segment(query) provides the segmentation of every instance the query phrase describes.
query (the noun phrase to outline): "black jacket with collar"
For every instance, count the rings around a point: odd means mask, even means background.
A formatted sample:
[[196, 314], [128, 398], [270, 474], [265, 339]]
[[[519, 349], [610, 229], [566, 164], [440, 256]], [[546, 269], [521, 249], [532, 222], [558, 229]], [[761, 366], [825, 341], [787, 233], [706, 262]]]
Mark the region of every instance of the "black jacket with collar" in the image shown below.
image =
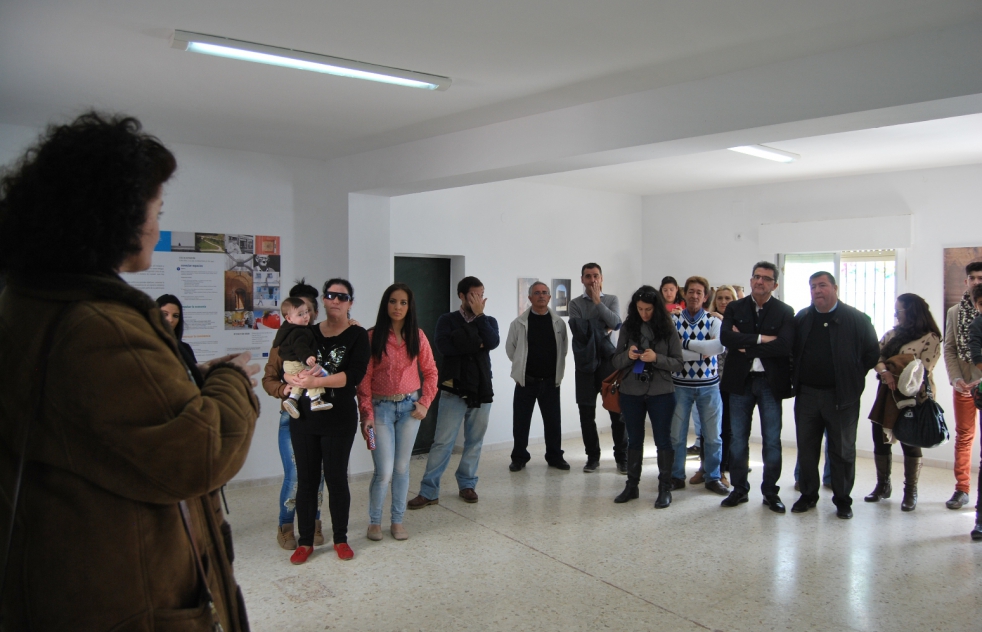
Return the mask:
[[[729, 303], [725, 312], [720, 337], [721, 342], [728, 350], [725, 369], [721, 379], [720, 387], [723, 391], [740, 395], [744, 393], [746, 378], [750, 372], [755, 358], [760, 358], [774, 396], [778, 399], [785, 399], [793, 396], [791, 376], [791, 353], [794, 340], [794, 312], [790, 306], [773, 297], [767, 301], [761, 311], [759, 330], [755, 325], [756, 303], [751, 295]], [[758, 335], [776, 335], [776, 340], [766, 343], [757, 343]]]
[[[869, 317], [865, 313], [839, 301], [830, 322], [830, 333], [835, 379], [835, 396], [836, 408], [840, 409], [858, 402], [865, 388], [867, 373], [878, 363], [880, 351], [876, 333]], [[800, 383], [801, 358], [812, 326], [815, 321], [815, 310], [812, 305], [798, 312], [794, 319], [795, 327], [793, 386], [797, 390]]]

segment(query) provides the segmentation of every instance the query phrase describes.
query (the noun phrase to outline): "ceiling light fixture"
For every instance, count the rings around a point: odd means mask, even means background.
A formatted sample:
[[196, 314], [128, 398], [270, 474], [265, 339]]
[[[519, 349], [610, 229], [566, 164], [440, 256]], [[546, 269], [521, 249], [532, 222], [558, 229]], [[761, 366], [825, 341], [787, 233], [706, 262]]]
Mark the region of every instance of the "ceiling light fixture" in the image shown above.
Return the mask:
[[729, 148], [729, 150], [753, 156], [783, 163], [790, 163], [800, 159], [800, 155], [758, 144], [756, 145], [739, 146]]
[[337, 76], [361, 79], [409, 87], [443, 91], [448, 89], [452, 82], [451, 78], [345, 59], [215, 36], [176, 30], [172, 42], [172, 48], [209, 55], [295, 69], [313, 71]]

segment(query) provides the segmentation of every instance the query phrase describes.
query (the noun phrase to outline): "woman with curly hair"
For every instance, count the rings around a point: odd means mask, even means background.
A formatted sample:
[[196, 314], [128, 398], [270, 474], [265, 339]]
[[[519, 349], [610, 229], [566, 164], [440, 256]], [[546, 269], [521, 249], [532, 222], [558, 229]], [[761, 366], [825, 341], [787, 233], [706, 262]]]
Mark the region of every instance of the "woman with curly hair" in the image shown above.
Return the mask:
[[[877, 483], [873, 491], [863, 499], [867, 502], [877, 502], [891, 497], [892, 489], [890, 478], [892, 461], [892, 429], [899, 415], [895, 395], [901, 365], [916, 358], [924, 365], [926, 383], [934, 394], [933, 370], [941, 356], [941, 332], [931, 313], [927, 302], [917, 294], [905, 293], [897, 297], [895, 305], [896, 326], [885, 334], [880, 341], [880, 359], [874, 368], [880, 380], [876, 400], [869, 416], [872, 422], [872, 427]], [[901, 510], [907, 512], [915, 510], [917, 502], [917, 488], [922, 458], [922, 448], [901, 443], [904, 456], [905, 482]], [[916, 398], [921, 401], [929, 396], [923, 385]]]
[[671, 428], [675, 405], [674, 386], [671, 373], [682, 369], [682, 349], [679, 336], [660, 293], [651, 286], [643, 285], [633, 294], [619, 338], [616, 352], [611, 360], [614, 368], [622, 371], [620, 394], [621, 409], [628, 437], [628, 481], [622, 493], [615, 498], [615, 502], [622, 503], [639, 497], [639, 484], [642, 468], [645, 414], [650, 418], [657, 451], [659, 474], [659, 493], [654, 507], [663, 508], [670, 506], [674, 455], [671, 438]]
[[246, 459], [258, 412], [249, 354], [230, 356], [206, 366], [199, 389], [180, 353], [173, 329], [164, 321], [156, 301], [126, 283], [118, 273], [147, 270], [159, 235], [162, 187], [176, 169], [175, 157], [134, 118], [86, 113], [67, 125], [53, 126], [0, 181], [0, 231], [6, 243], [0, 251], [0, 270], [9, 282], [0, 299], [0, 365], [35, 369], [11, 372], [9, 385], [0, 394], [0, 452], [5, 455], [0, 487], [0, 528], [4, 535], [0, 617], [8, 630], [159, 629], [179, 623], [186, 628], [246, 630], [245, 608], [232, 573], [231, 531], [223, 516], [217, 490], [237, 473]]

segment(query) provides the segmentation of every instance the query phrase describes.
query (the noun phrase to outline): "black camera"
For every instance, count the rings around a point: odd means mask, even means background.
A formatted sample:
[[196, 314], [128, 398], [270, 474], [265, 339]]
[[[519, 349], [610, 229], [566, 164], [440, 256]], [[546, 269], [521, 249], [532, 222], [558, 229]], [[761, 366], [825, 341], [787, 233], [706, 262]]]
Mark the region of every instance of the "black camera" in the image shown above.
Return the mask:
[[635, 373], [635, 378], [642, 383], [646, 383], [652, 380], [654, 376], [654, 369], [652, 365], [648, 363], [646, 363], [643, 371], [639, 373]]

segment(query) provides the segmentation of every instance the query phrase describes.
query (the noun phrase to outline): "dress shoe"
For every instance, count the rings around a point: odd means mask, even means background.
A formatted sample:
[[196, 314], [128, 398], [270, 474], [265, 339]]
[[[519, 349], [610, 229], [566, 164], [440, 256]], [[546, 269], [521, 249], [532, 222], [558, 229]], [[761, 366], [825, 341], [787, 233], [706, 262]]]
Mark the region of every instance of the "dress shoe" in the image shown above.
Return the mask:
[[381, 541], [383, 536], [380, 525], [376, 524], [369, 524], [366, 537], [370, 540], [375, 541]]
[[586, 463], [583, 468], [583, 472], [589, 473], [596, 472], [599, 467], [599, 461], [597, 460], [588, 459]]
[[689, 484], [695, 485], [698, 484], [705, 483], [705, 476], [703, 470], [699, 469], [689, 480]]
[[836, 513], [837, 517], [841, 519], [850, 519], [853, 517], [853, 513], [850, 507], [838, 507]]
[[564, 460], [560, 460], [554, 461], [548, 463], [549, 467], [552, 467], [557, 469], [566, 471], [571, 469], [569, 463]]
[[422, 508], [429, 505], [435, 505], [439, 503], [439, 499], [429, 499], [421, 495], [418, 495], [407, 503], [407, 507], [411, 510], [421, 509]]
[[685, 488], [686, 483], [684, 478], [675, 478], [673, 477], [671, 481], [671, 491], [677, 490]]
[[734, 490], [721, 502], [721, 507], [735, 507], [739, 504], [747, 503], [749, 499], [746, 493]]
[[313, 552], [313, 546], [298, 546], [298, 547], [291, 556], [290, 560], [292, 564], [297, 565], [305, 563]]
[[686, 449], [686, 455], [699, 455], [701, 447], [697, 444], [694, 444]]
[[800, 491], [800, 485], [798, 481], [795, 481], [794, 486], [794, 490], [796, 491]]
[[957, 510], [965, 506], [970, 500], [969, 494], [965, 492], [956, 490], [951, 498], [945, 504], [948, 509]]
[[792, 513], [805, 513], [810, 509], [815, 507], [817, 503], [817, 500], [810, 500], [802, 496], [794, 503], [791, 509]]
[[393, 538], [398, 541], [402, 541], [407, 540], [409, 536], [407, 531], [401, 523], [392, 523], [391, 525], [390, 532]]
[[343, 561], [347, 561], [353, 559], [354, 555], [353, 551], [347, 543], [334, 544], [334, 548], [337, 554], [339, 559]]
[[459, 497], [468, 503], [478, 503], [478, 496], [473, 488], [466, 488], [459, 491]]
[[765, 495], [763, 499], [763, 504], [767, 505], [771, 511], [780, 514], [784, 514], [786, 511], [786, 507], [777, 494], [771, 494], [769, 495]]
[[973, 529], [970, 534], [973, 541], [978, 541], [982, 540], [982, 515], [977, 510], [976, 519], [976, 523]]
[[315, 521], [315, 529], [313, 541], [313, 546], [323, 546], [325, 542], [322, 529], [322, 523], [319, 519]]
[[512, 461], [509, 465], [509, 470], [512, 472], [516, 472], [520, 471], [525, 467], [525, 463], [517, 461]]
[[705, 488], [710, 491], [723, 496], [727, 496], [731, 491], [718, 480], [713, 480], [705, 483]]
[[618, 474], [623, 475], [628, 475], [628, 469], [626, 460], [624, 461], [617, 461], [616, 466]]

